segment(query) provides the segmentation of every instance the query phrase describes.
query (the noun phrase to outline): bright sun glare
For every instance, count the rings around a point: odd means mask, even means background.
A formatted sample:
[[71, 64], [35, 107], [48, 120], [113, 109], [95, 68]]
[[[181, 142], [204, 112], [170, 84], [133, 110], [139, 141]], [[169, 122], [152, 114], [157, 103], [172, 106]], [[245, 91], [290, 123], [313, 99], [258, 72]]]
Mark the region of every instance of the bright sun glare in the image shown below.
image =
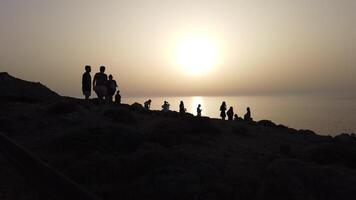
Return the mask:
[[178, 44], [177, 53], [177, 59], [179, 66], [183, 67], [184, 71], [191, 75], [196, 75], [200, 74], [205, 73], [210, 69], [216, 64], [217, 56], [217, 49], [213, 42], [209, 38], [199, 37], [194, 37], [196, 38], [191, 38], [183, 40]]

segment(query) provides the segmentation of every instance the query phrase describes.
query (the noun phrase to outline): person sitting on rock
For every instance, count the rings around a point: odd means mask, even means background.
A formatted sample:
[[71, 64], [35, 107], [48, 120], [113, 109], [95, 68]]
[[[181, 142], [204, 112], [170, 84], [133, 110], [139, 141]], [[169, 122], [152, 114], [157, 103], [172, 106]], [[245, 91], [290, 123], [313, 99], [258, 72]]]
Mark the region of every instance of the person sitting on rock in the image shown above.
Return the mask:
[[185, 109], [183, 101], [180, 101], [179, 109], [179, 113], [184, 114], [186, 111], [186, 109]]
[[162, 111], [164, 112], [168, 112], [170, 109], [170, 104], [166, 101], [164, 101], [164, 104], [162, 106]]
[[82, 89], [83, 95], [84, 95], [86, 100], [88, 100], [91, 95], [91, 76], [90, 74], [91, 70], [91, 66], [87, 65], [85, 67], [85, 72], [82, 76]]
[[234, 113], [233, 108], [231, 105], [227, 112], [228, 120], [233, 120]]
[[226, 116], [226, 112], [225, 114], [226, 109], [226, 105], [225, 101], [223, 101], [221, 106], [220, 107], [220, 118], [221, 116], [222, 120], [225, 120]]
[[117, 104], [121, 104], [121, 98], [120, 91], [118, 90], [115, 96], [115, 103]]
[[105, 72], [105, 66], [101, 66], [100, 68], [100, 72], [96, 73], [94, 77], [93, 84], [94, 91], [95, 91], [97, 95], [99, 100], [103, 100], [103, 98], [107, 96], [107, 75], [103, 72]]
[[118, 86], [117, 85], [116, 81], [114, 80], [112, 75], [110, 73], [109, 77], [109, 80], [107, 82], [107, 98], [108, 102], [112, 102], [113, 101], [113, 97], [115, 93]]
[[253, 121], [252, 117], [251, 119], [251, 114], [250, 109], [251, 108], [247, 107], [247, 111], [245, 115], [244, 116], [244, 120], [247, 121]]
[[152, 100], [150, 99], [144, 102], [144, 107], [146, 111], [149, 111], [150, 109], [151, 104]]
[[197, 117], [201, 117], [201, 111], [202, 113], [201, 105], [200, 103], [197, 108]]

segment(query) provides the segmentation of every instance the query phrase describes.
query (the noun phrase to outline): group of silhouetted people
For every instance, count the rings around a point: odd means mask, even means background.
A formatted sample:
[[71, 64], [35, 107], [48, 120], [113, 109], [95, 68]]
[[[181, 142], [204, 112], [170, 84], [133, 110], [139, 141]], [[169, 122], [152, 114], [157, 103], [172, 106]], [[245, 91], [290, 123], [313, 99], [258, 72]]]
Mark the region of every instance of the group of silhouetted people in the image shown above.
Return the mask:
[[[226, 103], [227, 102], [223, 101], [220, 107], [220, 116], [222, 120], [225, 120], [227, 115], [229, 121], [230, 120], [239, 120], [243, 118], [238, 117], [237, 113], [234, 113], [233, 107], [231, 105], [230, 108], [227, 110], [227, 108]], [[253, 121], [253, 119], [251, 117], [251, 112], [249, 107], [247, 107], [247, 110], [245, 115], [244, 116], [243, 120], [248, 121]], [[226, 109], [227, 111], [226, 113]]]
[[[121, 104], [121, 97], [120, 92], [121, 91], [117, 90], [118, 86], [116, 81], [114, 80], [112, 75], [107, 76], [105, 73], [105, 66], [100, 66], [99, 72], [94, 75], [93, 83], [90, 72], [91, 72], [91, 66], [87, 65], [85, 67], [85, 72], [82, 77], [82, 90], [86, 100], [90, 98], [91, 94], [92, 86], [99, 100], [104, 100], [112, 104], [114, 95], [115, 95], [115, 103]], [[238, 120], [243, 118], [238, 117], [237, 113], [235, 113], [231, 105], [227, 111], [226, 101], [223, 101], [220, 107], [220, 116], [222, 120], [225, 120], [227, 115], [228, 120]], [[252, 121], [250, 108], [248, 106], [247, 111], [244, 116], [243, 120], [248, 121]], [[162, 106], [162, 112], [168, 112], [170, 109], [170, 104], [165, 100]], [[180, 101], [179, 108], [179, 113], [183, 114], [187, 112], [183, 101]], [[144, 109], [149, 112], [152, 100], [150, 99], [144, 102]], [[200, 103], [196, 110], [198, 117], [201, 117], [202, 111]]]
[[82, 77], [82, 90], [86, 100], [90, 98], [91, 94], [92, 86], [99, 100], [104, 100], [104, 99], [108, 102], [113, 102], [113, 98], [115, 94], [115, 104], [116, 103], [121, 103], [121, 98], [120, 91], [116, 89], [118, 86], [111, 73], [108, 77], [105, 73], [105, 66], [100, 66], [99, 72], [94, 75], [94, 78], [92, 83], [91, 73], [90, 75], [91, 70], [91, 66], [87, 65], [85, 67], [85, 72]]
[[[247, 109], [246, 113], [243, 118], [240, 118], [234, 111], [232, 106], [231, 105], [227, 111], [227, 108], [225, 100], [221, 105], [220, 108], [220, 116], [222, 120], [225, 120], [227, 116], [228, 120], [236, 120], [253, 121], [253, 119], [251, 117], [251, 112], [249, 107], [247, 107]], [[170, 111], [170, 104], [166, 101], [165, 100], [162, 106], [161, 105], [162, 110], [161, 111], [165, 113], [166, 112]], [[179, 113], [181, 114], [185, 114], [187, 110], [186, 109], [183, 101], [180, 101], [179, 108]], [[146, 111], [149, 111], [150, 109], [151, 104], [152, 100], [150, 99], [145, 102], [144, 103], [144, 107]], [[201, 117], [202, 115], [202, 111], [201, 104], [197, 105], [196, 114], [197, 117]]]
[[[162, 110], [160, 111], [165, 112], [171, 111], [170, 110], [170, 104], [166, 101], [165, 100], [162, 106], [161, 105]], [[183, 114], [186, 113], [186, 109], [184, 105], [184, 102], [182, 101], [180, 101], [179, 108], [179, 113]], [[144, 102], [144, 109], [147, 111], [151, 110], [150, 109], [152, 100], [150, 99]], [[197, 116], [200, 117], [201, 117], [201, 113], [202, 111], [200, 103], [197, 108]]]
[[[186, 109], [184, 105], [184, 102], [182, 101], [180, 101], [179, 108], [179, 113], [181, 114], [185, 114], [187, 110]], [[169, 111], [170, 104], [166, 101], [164, 101], [164, 104], [162, 106], [162, 111], [165, 112]], [[202, 111], [200, 103], [197, 108], [197, 116], [200, 117], [201, 117], [201, 113]], [[149, 100], [150, 102], [151, 104], [151, 100]]]

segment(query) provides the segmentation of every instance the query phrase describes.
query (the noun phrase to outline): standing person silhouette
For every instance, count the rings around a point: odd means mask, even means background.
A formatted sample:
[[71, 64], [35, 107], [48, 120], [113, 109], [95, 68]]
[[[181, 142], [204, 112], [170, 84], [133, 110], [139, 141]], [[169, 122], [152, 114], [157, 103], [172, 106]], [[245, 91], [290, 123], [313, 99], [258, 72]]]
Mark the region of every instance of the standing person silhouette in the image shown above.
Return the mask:
[[223, 101], [220, 107], [220, 117], [223, 119], [221, 120], [225, 120], [226, 116], [226, 112], [225, 114], [226, 109], [226, 105], [225, 101]]
[[103, 100], [103, 98], [107, 96], [107, 79], [108, 81], [107, 75], [103, 72], [105, 72], [105, 66], [101, 66], [100, 68], [100, 72], [96, 73], [94, 77], [93, 84], [94, 91], [95, 91], [99, 99], [99, 100]]
[[91, 70], [91, 66], [87, 65], [85, 67], [85, 72], [82, 76], [82, 89], [83, 95], [84, 95], [86, 100], [88, 100], [91, 95], [91, 76], [90, 74]]
[[118, 89], [117, 92], [115, 96], [115, 103], [117, 104], [121, 104], [121, 97], [120, 92]]
[[185, 109], [183, 101], [180, 101], [179, 109], [179, 113], [184, 114], [186, 111], [186, 109]]
[[231, 105], [227, 112], [228, 120], [233, 120], [234, 113], [233, 108]]
[[109, 80], [107, 82], [107, 98], [109, 102], [113, 102], [113, 97], [115, 93], [118, 86], [117, 85], [116, 81], [114, 80], [112, 75], [110, 73], [109, 78]]
[[197, 117], [201, 117], [201, 111], [202, 113], [201, 105], [200, 103], [197, 108]]

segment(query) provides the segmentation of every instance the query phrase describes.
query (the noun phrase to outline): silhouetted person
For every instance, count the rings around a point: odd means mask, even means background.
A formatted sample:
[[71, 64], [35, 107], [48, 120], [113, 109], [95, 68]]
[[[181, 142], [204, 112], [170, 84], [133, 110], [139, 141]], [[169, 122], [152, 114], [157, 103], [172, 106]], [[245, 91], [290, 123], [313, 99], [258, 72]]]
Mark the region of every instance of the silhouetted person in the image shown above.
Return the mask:
[[237, 114], [234, 114], [234, 120], [238, 120], [239, 118]]
[[221, 103], [223, 104], [220, 106], [220, 117], [223, 119], [221, 120], [225, 120], [226, 116], [226, 112], [225, 114], [226, 109], [226, 105], [225, 101]]
[[115, 103], [117, 104], [121, 104], [121, 98], [120, 91], [118, 90], [115, 96]]
[[152, 102], [151, 99], [148, 100], [144, 102], [144, 107], [147, 111], [150, 110], [151, 102]]
[[170, 104], [166, 101], [164, 101], [164, 104], [162, 106], [162, 111], [164, 112], [168, 112], [170, 109]]
[[185, 109], [183, 101], [180, 101], [179, 109], [179, 113], [184, 114], [186, 111], [186, 109]]
[[200, 103], [197, 108], [197, 117], [201, 117], [201, 111], [202, 113], [201, 105]]
[[118, 86], [117, 85], [116, 81], [112, 79], [114, 78], [113, 77], [110, 73], [109, 78], [109, 80], [107, 82], [107, 97], [109, 102], [112, 102], [112, 99], [115, 93]]
[[244, 120], [247, 121], [251, 121], [254, 119], [251, 118], [251, 114], [250, 109], [251, 108], [247, 107], [247, 111], [245, 115], [244, 116]]
[[91, 95], [91, 76], [90, 74], [91, 70], [91, 66], [87, 65], [85, 67], [85, 72], [82, 76], [82, 89], [83, 95], [84, 95], [86, 100], [88, 100]]
[[105, 97], [107, 96], [107, 75], [103, 72], [105, 72], [105, 66], [101, 66], [100, 68], [100, 72], [96, 73], [94, 77], [93, 84], [94, 91], [95, 91], [99, 99], [101, 100]]
[[228, 120], [233, 120], [234, 113], [232, 105], [228, 110], [227, 112]]

